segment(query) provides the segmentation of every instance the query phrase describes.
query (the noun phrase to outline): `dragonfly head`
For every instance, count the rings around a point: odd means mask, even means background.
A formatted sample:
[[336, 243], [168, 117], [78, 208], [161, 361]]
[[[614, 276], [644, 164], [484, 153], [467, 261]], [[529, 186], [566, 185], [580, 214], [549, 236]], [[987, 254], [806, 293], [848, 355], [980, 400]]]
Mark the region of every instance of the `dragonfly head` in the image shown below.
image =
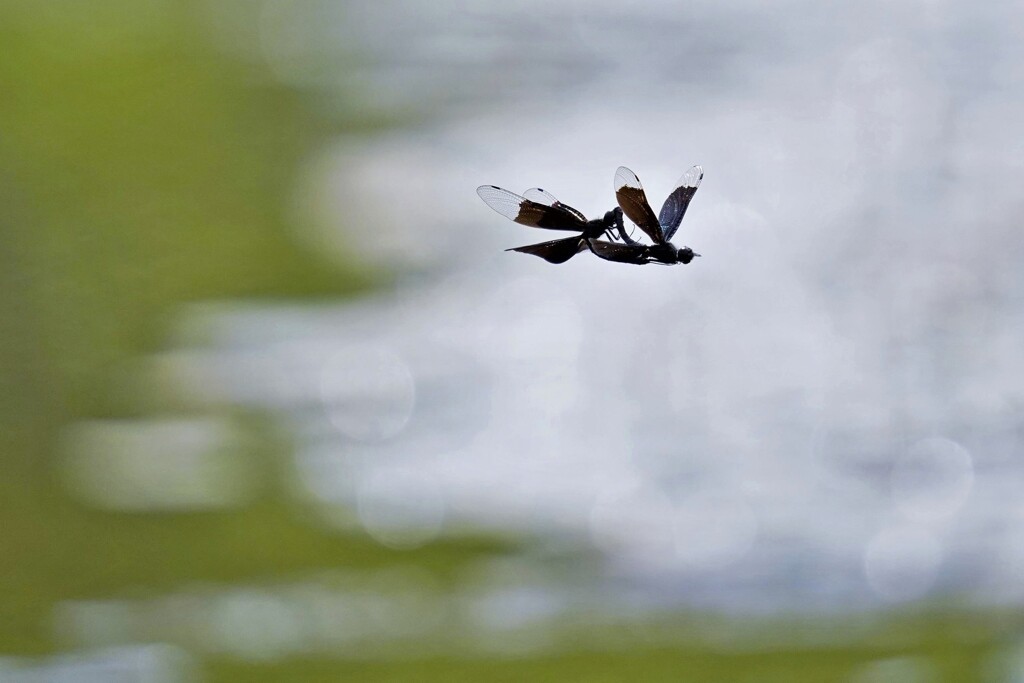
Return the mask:
[[688, 264], [692, 261], [694, 257], [698, 257], [701, 255], [696, 253], [689, 247], [685, 247], [678, 250], [677, 257], [678, 261], [684, 264]]

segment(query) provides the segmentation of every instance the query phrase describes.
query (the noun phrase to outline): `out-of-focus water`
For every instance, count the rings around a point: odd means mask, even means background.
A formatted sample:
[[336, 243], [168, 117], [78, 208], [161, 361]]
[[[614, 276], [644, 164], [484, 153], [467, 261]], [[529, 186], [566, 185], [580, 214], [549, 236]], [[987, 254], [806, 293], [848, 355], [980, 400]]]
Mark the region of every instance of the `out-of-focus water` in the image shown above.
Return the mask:
[[[248, 406], [269, 409], [296, 436], [293, 491], [329, 524], [358, 525], [387, 547], [416, 548], [439, 537], [484, 529], [601, 553], [604, 571], [588, 584], [595, 595], [628, 595], [635, 605], [711, 607], [733, 611], [836, 610], [952, 595], [976, 604], [1024, 600], [1024, 440], [1024, 307], [1019, 219], [1024, 150], [1014, 128], [1024, 110], [1022, 43], [1008, 7], [936, 2], [759, 5], [575, 3], [386, 2], [339, 10], [327, 4], [267, 3], [258, 25], [232, 31], [226, 14], [210, 16], [226, 48], [270, 61], [279, 80], [322, 95], [326, 114], [349, 105], [331, 95], [358, 85], [375, 107], [429, 115], [422, 127], [360, 141], [344, 139], [310, 157], [295, 186], [296, 238], [318, 251], [355, 243], [362, 258], [401, 273], [393, 292], [337, 306], [212, 302], [180, 313], [178, 346], [147, 363], [148, 388], [209, 407]], [[474, 187], [491, 182], [518, 192], [537, 184], [593, 217], [613, 207], [612, 176], [621, 163], [637, 171], [656, 210], [682, 171], [699, 162], [706, 175], [675, 240], [704, 255], [692, 265], [652, 269], [603, 262], [584, 252], [562, 267], [501, 249], [557, 237], [508, 222], [479, 202]], [[223, 475], [231, 436], [206, 423], [185, 427], [198, 466]], [[211, 498], [182, 474], [186, 504], [231, 505], [244, 491]], [[123, 424], [86, 425], [97, 444], [126, 438]], [[373, 56], [360, 68], [323, 69], [355, 52]], [[174, 506], [166, 490], [156, 507]]]

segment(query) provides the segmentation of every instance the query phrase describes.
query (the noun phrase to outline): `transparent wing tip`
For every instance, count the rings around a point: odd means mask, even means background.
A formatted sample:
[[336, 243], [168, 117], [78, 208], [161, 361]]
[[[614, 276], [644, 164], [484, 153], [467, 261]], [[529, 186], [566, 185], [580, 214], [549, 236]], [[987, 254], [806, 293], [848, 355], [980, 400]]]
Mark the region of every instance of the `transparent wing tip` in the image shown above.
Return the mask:
[[512, 220], [516, 220], [519, 215], [522, 202], [524, 201], [522, 197], [502, 188], [491, 185], [483, 185], [477, 188], [477, 194], [490, 208], [502, 215]]
[[524, 191], [522, 196], [527, 199], [535, 202], [552, 206], [559, 201], [549, 192], [538, 187], [534, 187]]
[[686, 171], [679, 180], [677, 187], [698, 187], [703, 177], [703, 168], [699, 165], [695, 165]]
[[615, 186], [616, 190], [625, 186], [633, 187], [643, 189], [638, 178], [630, 169], [624, 166], [621, 166], [617, 168], [615, 176]]

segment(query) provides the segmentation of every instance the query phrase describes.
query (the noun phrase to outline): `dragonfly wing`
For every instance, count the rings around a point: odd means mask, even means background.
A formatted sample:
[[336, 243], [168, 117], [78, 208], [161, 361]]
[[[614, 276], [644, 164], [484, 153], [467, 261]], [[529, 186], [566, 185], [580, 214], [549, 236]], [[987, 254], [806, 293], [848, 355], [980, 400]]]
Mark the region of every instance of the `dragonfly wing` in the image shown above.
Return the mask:
[[524, 246], [506, 250], [530, 254], [538, 256], [551, 263], [558, 264], [566, 262], [578, 253], [586, 248], [586, 244], [584, 240], [578, 237], [570, 237], [537, 244]]
[[578, 217], [581, 221], [586, 222], [585, 216], [580, 212], [574, 208], [561, 202], [550, 193], [540, 188], [530, 188], [523, 193], [523, 197], [527, 199], [538, 203], [563, 209]]
[[629, 169], [623, 166], [617, 169], [615, 176], [615, 192], [618, 203], [625, 215], [656, 243], [663, 243], [665, 240], [657, 217], [650, 206], [641, 183], [635, 174]]
[[698, 187], [703, 176], [703, 169], [698, 165], [690, 168], [683, 174], [661, 208], [658, 220], [666, 241], [671, 240], [680, 225], [688, 206]]
[[551, 206], [531, 200], [501, 188], [490, 185], [484, 185], [477, 188], [477, 193], [490, 208], [509, 219], [526, 226], [550, 229], [582, 232], [586, 222], [573, 213], [559, 206]]
[[556, 197], [550, 193], [541, 188], [533, 187], [523, 192], [523, 197], [532, 201], [550, 206], [559, 203]]

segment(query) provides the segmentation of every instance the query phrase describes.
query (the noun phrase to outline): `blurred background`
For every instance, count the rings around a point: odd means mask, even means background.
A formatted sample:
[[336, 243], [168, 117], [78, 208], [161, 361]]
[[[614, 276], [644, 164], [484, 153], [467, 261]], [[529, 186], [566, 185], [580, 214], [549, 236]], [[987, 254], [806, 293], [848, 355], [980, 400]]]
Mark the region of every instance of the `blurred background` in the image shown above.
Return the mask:
[[[0, 16], [0, 681], [620, 680], [925, 682], [1024, 681], [1024, 244], [1020, 221], [1024, 175], [1024, 12], [1012, 1], [970, 6], [950, 0], [723, 2], [313, 0], [3, 0]], [[643, 181], [656, 210], [684, 170], [701, 163], [706, 175], [675, 241], [704, 255], [690, 266], [645, 269], [580, 255], [561, 267], [503, 249], [557, 237], [503, 220], [476, 197], [475, 186], [543, 187], [593, 218], [612, 208], [614, 168], [627, 164]]]

